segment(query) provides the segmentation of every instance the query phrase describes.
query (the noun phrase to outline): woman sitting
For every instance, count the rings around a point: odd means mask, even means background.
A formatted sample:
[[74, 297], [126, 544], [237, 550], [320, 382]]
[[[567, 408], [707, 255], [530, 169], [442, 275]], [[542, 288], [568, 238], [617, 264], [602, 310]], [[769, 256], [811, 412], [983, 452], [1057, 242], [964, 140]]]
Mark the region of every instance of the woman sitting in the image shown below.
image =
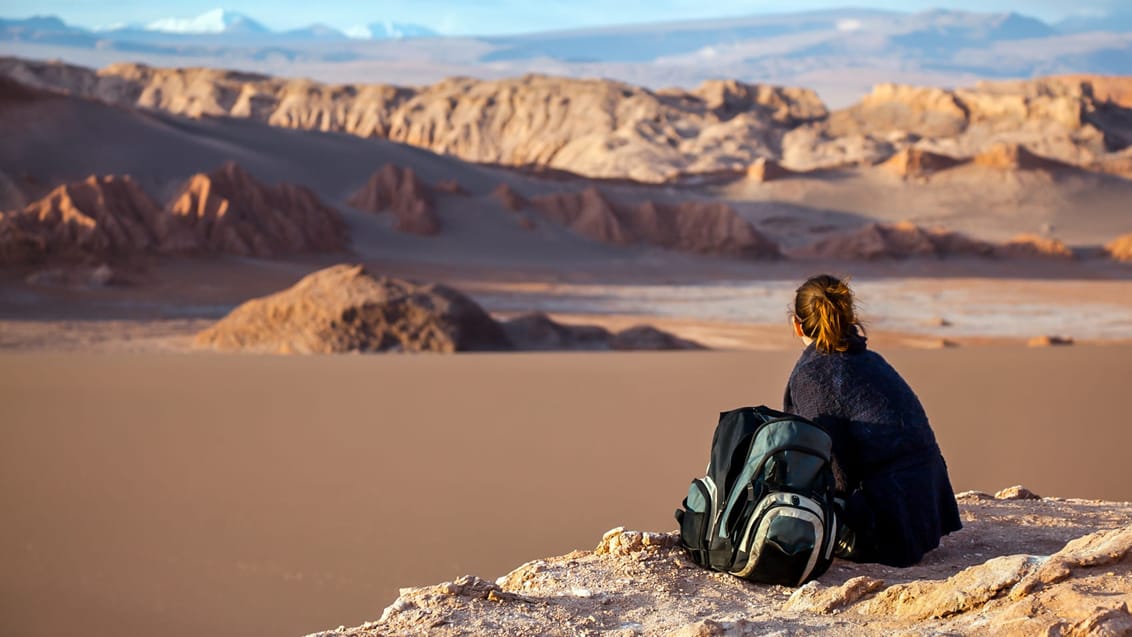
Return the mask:
[[847, 528], [842, 534], [837, 555], [858, 562], [873, 562], [902, 567], [916, 564], [927, 552], [937, 547], [942, 536], [962, 528], [945, 462], [918, 397], [896, 370], [880, 355], [867, 349], [866, 339], [859, 329], [851, 289], [842, 281], [830, 275], [813, 276], [797, 289], [792, 318], [795, 333], [806, 346], [789, 379], [784, 397], [784, 410], [807, 418], [826, 428], [833, 440], [834, 471], [840, 497], [844, 498], [842, 522]]

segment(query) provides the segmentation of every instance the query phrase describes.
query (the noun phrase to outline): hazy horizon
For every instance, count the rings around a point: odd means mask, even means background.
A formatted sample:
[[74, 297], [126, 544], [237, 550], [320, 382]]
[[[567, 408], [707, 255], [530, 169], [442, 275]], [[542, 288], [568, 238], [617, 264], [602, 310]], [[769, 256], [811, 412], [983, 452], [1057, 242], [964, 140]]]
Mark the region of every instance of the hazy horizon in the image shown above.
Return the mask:
[[515, 0], [490, 0], [474, 3], [458, 0], [395, 0], [359, 11], [357, 3], [340, 0], [332, 0], [316, 5], [295, 0], [283, 0], [267, 5], [249, 0], [231, 0], [222, 4], [215, 0], [186, 0], [147, 2], [129, 0], [108, 6], [103, 3], [71, 0], [47, 0], [39, 2], [15, 2], [4, 10], [3, 17], [15, 19], [51, 15], [83, 28], [104, 28], [119, 25], [145, 25], [164, 18], [189, 19], [218, 8], [244, 14], [272, 30], [288, 30], [320, 23], [343, 31], [364, 24], [386, 21], [424, 26], [443, 35], [499, 35], [580, 28], [802, 12], [851, 8], [912, 12], [939, 9], [985, 13], [1014, 12], [1048, 21], [1080, 16], [1094, 16], [1126, 10], [1118, 0], [1089, 0], [1068, 5], [1050, 0], [957, 0], [942, 8], [937, 0], [860, 0], [839, 3], [826, 0], [764, 1], [722, 0], [708, 4], [677, 0], [629, 0], [612, 6], [592, 0], [572, 2], [553, 0], [533, 5]]

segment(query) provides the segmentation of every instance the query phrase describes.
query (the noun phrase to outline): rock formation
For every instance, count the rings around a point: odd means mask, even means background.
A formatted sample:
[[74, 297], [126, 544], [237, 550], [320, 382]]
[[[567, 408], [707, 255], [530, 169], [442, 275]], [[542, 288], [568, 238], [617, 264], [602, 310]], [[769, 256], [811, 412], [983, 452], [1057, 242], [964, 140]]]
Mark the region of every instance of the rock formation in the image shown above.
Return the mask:
[[321, 203], [309, 189], [288, 184], [271, 187], [262, 185], [236, 165], [229, 163], [216, 171], [191, 177], [163, 209], [128, 176], [91, 176], [85, 180], [57, 187], [43, 198], [19, 210], [0, 214], [0, 263], [27, 263], [50, 260], [120, 259], [145, 254], [185, 254], [218, 253], [271, 258], [288, 254], [344, 250], [348, 240], [345, 227], [336, 211]]
[[10, 59], [0, 60], [0, 74], [30, 85], [64, 90], [76, 95], [193, 117], [224, 116], [252, 119], [283, 127], [343, 132], [364, 137], [382, 137], [471, 161], [516, 166], [544, 166], [590, 177], [626, 178], [657, 183], [688, 174], [741, 171], [757, 157], [775, 154], [782, 130], [826, 116], [826, 108], [811, 90], [752, 85], [731, 81], [710, 81], [693, 91], [652, 91], [612, 81], [557, 78], [535, 75], [491, 81], [456, 78], [419, 88], [372, 85], [339, 86], [212, 69], [161, 69], [138, 64], [115, 64], [96, 73], [76, 66]]
[[459, 292], [446, 286], [422, 284], [371, 275], [361, 265], [338, 265], [310, 274], [291, 287], [278, 293], [242, 304], [215, 325], [197, 335], [196, 345], [213, 349], [298, 354], [356, 352], [445, 352], [511, 349], [511, 344], [501, 327], [473, 301]]
[[166, 213], [130, 177], [106, 176], [92, 176], [83, 181], [60, 186], [43, 198], [28, 205], [21, 210], [0, 213], [0, 263], [31, 263], [48, 260], [84, 260], [91, 257], [102, 258], [122, 257], [148, 252], [164, 252], [179, 249], [192, 243], [192, 235], [170, 215]]
[[337, 211], [322, 203], [314, 193], [303, 187], [285, 183], [273, 187], [262, 184], [232, 161], [212, 172], [194, 175], [184, 184], [168, 205], [168, 210], [192, 230], [194, 240], [172, 247], [170, 251], [187, 252], [198, 251], [260, 257], [274, 257], [297, 253], [342, 251], [348, 243], [346, 228]]
[[686, 201], [676, 205], [663, 204], [647, 201], [631, 206], [615, 202], [594, 186], [579, 192], [560, 192], [533, 198], [530, 203], [539, 214], [594, 240], [619, 245], [647, 244], [684, 252], [754, 258], [776, 258], [781, 255], [776, 245], [764, 236], [726, 204], [715, 202]]
[[1116, 261], [1125, 262], [1132, 262], [1132, 232], [1118, 237], [1106, 244], [1104, 248], [1109, 257]]
[[909, 179], [926, 177], [934, 173], [959, 165], [961, 160], [948, 156], [916, 148], [907, 148], [895, 154], [879, 166], [903, 179]]
[[964, 256], [992, 256], [995, 251], [993, 246], [958, 233], [940, 229], [925, 229], [909, 222], [902, 222], [894, 224], [870, 223], [856, 230], [832, 236], [789, 253], [791, 257], [842, 260], [857, 260], [925, 258], [940, 258]]
[[893, 224], [869, 223], [857, 229], [833, 235], [817, 242], [791, 251], [789, 257], [805, 259], [859, 260], [964, 257], [980, 257], [1010, 259], [1044, 259], [1067, 260], [1076, 258], [1074, 254], [1061, 240], [1025, 233], [999, 245], [975, 239], [960, 233], [940, 228], [924, 228], [907, 221]]
[[614, 334], [599, 326], [570, 326], [557, 323], [543, 314], [526, 315], [498, 323], [470, 298], [445, 285], [417, 283], [369, 274], [363, 266], [342, 264], [314, 272], [284, 291], [242, 304], [217, 323], [197, 335], [196, 346], [220, 350], [294, 354], [358, 352], [439, 352], [515, 350], [582, 350], [703, 349], [702, 346], [648, 326], [637, 326]]
[[1132, 145], [1128, 78], [1069, 76], [1022, 81], [982, 82], [973, 87], [952, 90], [883, 84], [854, 106], [830, 113], [811, 90], [712, 80], [691, 91], [668, 89], [655, 92], [614, 81], [532, 76], [484, 81], [458, 77], [420, 88], [379, 85], [335, 85], [204, 68], [164, 69], [135, 64], [115, 64], [97, 72], [69, 65], [0, 58], [0, 75], [30, 86], [64, 91], [117, 104], [160, 110], [189, 117], [222, 116], [252, 119], [281, 127], [342, 132], [364, 137], [382, 137], [475, 162], [550, 168], [589, 177], [630, 179], [652, 183], [677, 181], [683, 176], [743, 172], [761, 156], [802, 169], [877, 162], [910, 146], [955, 157], [974, 157], [997, 143], [1022, 145], [1038, 155], [1079, 166], [1104, 165], [1110, 155]]
[[566, 325], [554, 321], [544, 314], [538, 313], [520, 316], [504, 322], [502, 326], [516, 349], [549, 351], [562, 350], [596, 351], [615, 350], [682, 350], [705, 349], [701, 345], [646, 325], [632, 327], [613, 333], [603, 327], [594, 325]]
[[432, 191], [416, 175], [412, 169], [392, 164], [385, 164], [372, 175], [365, 185], [348, 200], [349, 205], [364, 211], [375, 212], [392, 211], [396, 217], [396, 228], [401, 231], [427, 236], [437, 234], [441, 227], [440, 221], [435, 212]]
[[359, 626], [316, 633], [319, 637], [369, 637], [387, 634], [445, 636], [463, 634], [517, 635], [592, 633], [627, 635], [725, 635], [816, 634], [844, 637], [866, 634], [921, 635], [1051, 635], [1128, 635], [1132, 630], [1132, 504], [1058, 499], [999, 499], [976, 491], [958, 495], [965, 529], [950, 535], [918, 565], [904, 569], [839, 561], [820, 579], [795, 589], [752, 584], [729, 575], [708, 571], [693, 564], [679, 545], [678, 534], [613, 529], [604, 535], [596, 548], [529, 562], [492, 582], [470, 575], [437, 585], [405, 589], [380, 617]]

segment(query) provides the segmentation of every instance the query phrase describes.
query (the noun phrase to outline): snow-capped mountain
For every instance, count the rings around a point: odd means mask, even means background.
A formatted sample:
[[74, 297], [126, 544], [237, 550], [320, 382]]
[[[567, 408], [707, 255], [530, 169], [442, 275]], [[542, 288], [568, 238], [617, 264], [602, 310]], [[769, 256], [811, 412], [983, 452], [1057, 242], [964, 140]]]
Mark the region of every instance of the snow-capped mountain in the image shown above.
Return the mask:
[[194, 17], [188, 18], [165, 18], [153, 21], [145, 25], [144, 30], [168, 33], [189, 34], [251, 33], [269, 33], [266, 27], [245, 15], [223, 9], [215, 9]]
[[428, 37], [433, 37], [439, 34], [425, 27], [419, 25], [386, 21], [381, 21], [352, 27], [345, 31], [346, 35], [352, 38], [377, 40], [386, 39], [398, 39]]

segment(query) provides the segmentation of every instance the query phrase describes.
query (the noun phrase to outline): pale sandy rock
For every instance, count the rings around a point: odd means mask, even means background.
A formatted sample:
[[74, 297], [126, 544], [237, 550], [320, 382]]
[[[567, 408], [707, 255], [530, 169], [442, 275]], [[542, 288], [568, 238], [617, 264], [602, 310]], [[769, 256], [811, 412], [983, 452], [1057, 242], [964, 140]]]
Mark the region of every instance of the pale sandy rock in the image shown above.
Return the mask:
[[731, 79], [706, 81], [690, 93], [702, 99], [708, 109], [724, 120], [753, 111], [760, 111], [776, 122], [791, 125], [822, 119], [828, 115], [827, 109], [815, 93], [807, 89], [748, 84]]
[[1028, 347], [1039, 347], [1062, 346], [1071, 345], [1075, 342], [1073, 338], [1059, 335], [1040, 335], [1032, 338], [1027, 341]]
[[888, 587], [871, 599], [861, 604], [856, 610], [860, 614], [883, 615], [887, 617], [916, 621], [934, 618], [945, 618], [978, 609], [991, 600], [1000, 596], [1035, 571], [1041, 562], [1041, 558], [1028, 555], [1013, 555], [993, 558], [982, 564], [970, 567], [943, 581], [918, 581]]
[[426, 351], [443, 352], [511, 349], [511, 344], [501, 327], [472, 300], [453, 289], [440, 285], [424, 285], [396, 279], [372, 276], [360, 265], [338, 265], [310, 274], [287, 290], [242, 304], [213, 326], [197, 335], [196, 346], [215, 349], [304, 354], [350, 352]]
[[650, 548], [672, 548], [680, 545], [678, 536], [670, 533], [640, 532], [642, 531], [627, 530], [623, 527], [617, 527], [606, 532], [594, 550], [595, 555], [624, 556]]
[[559, 78], [537, 75], [495, 80], [451, 78], [429, 86], [411, 88], [376, 84], [338, 85], [213, 69], [156, 68], [138, 64], [116, 64], [95, 72], [71, 65], [0, 58], [0, 75], [31, 86], [192, 117], [225, 116], [251, 119], [282, 127], [341, 132], [364, 137], [382, 137], [475, 162], [550, 168], [590, 177], [628, 179], [652, 183], [669, 182], [693, 175], [742, 174], [758, 157], [770, 158], [801, 170], [852, 164], [875, 164], [912, 145], [956, 157], [973, 157], [1000, 143], [1023, 145], [1041, 156], [1076, 165], [1105, 167], [1110, 156], [1132, 144], [1127, 124], [1128, 91], [1126, 78], [1069, 76], [1020, 81], [988, 82], [954, 90], [883, 84], [853, 106], [830, 113], [811, 90], [712, 80], [691, 91], [667, 89], [656, 92], [608, 80]]
[[1021, 234], [1002, 244], [994, 247], [995, 255], [1006, 258], [1027, 258], [1065, 260], [1071, 260], [1075, 258], [1074, 253], [1061, 241], [1055, 238], [1031, 234]]
[[370, 212], [391, 211], [396, 217], [396, 228], [401, 231], [426, 236], [437, 234], [441, 228], [441, 223], [435, 212], [432, 189], [424, 184], [411, 168], [389, 163], [384, 165], [375, 172], [361, 189], [351, 196], [347, 203], [355, 208]]
[[991, 499], [963, 499], [960, 503], [965, 529], [948, 537], [918, 565], [904, 569], [837, 561], [820, 580], [797, 589], [751, 584], [725, 574], [710, 572], [693, 564], [678, 543], [678, 533], [646, 533], [617, 528], [606, 533], [595, 549], [528, 562], [492, 583], [470, 576], [431, 587], [405, 589], [375, 622], [318, 633], [325, 636], [426, 635], [444, 637], [469, 634], [518, 635], [794, 635], [815, 634], [843, 637], [863, 635], [1122, 635], [1128, 620], [1128, 604], [1132, 599], [1132, 504], [1073, 500], [1002, 501]]
[[176, 218], [166, 213], [128, 176], [91, 176], [85, 180], [57, 187], [45, 197], [26, 206], [23, 210], [0, 213], [0, 263], [30, 263], [51, 259], [81, 260], [92, 257], [126, 257], [143, 253], [173, 251], [193, 243], [192, 235]]
[[96, 73], [82, 68], [7, 58], [0, 62], [0, 73], [19, 81], [123, 105], [156, 109], [188, 117], [225, 116], [253, 119], [282, 127], [342, 132], [365, 137], [382, 137], [471, 161], [517, 166], [546, 166], [590, 177], [626, 178], [653, 183], [673, 180], [682, 175], [742, 170], [757, 157], [776, 155], [781, 133], [797, 124], [824, 117], [827, 110], [809, 89], [749, 85], [732, 81], [709, 82], [695, 91], [655, 92], [613, 81], [534, 76], [486, 81], [455, 77], [421, 89], [380, 85], [336, 85], [211, 69], [160, 69], [137, 64], [115, 64]]
[[1132, 233], [1124, 235], [1121, 235], [1105, 245], [1105, 250], [1109, 257], [1116, 261], [1125, 262], [1132, 262]]
[[809, 582], [795, 590], [783, 607], [786, 610], [827, 614], [854, 603], [884, 587], [884, 581], [866, 576], [859, 576], [850, 579], [840, 586], [825, 586], [816, 580]]
[[993, 494], [995, 498], [1001, 500], [1032, 500], [1041, 499], [1041, 496], [1034, 493], [1025, 487], [1020, 485], [1015, 485], [1001, 490]]
[[1106, 566], [1129, 561], [1132, 557], [1132, 524], [1121, 528], [1098, 532], [1071, 541], [1062, 549], [1047, 559], [1034, 571], [1026, 575], [1010, 592], [1010, 598], [1016, 601], [1034, 592], [1040, 588], [1066, 580], [1073, 576], [1076, 570]]

